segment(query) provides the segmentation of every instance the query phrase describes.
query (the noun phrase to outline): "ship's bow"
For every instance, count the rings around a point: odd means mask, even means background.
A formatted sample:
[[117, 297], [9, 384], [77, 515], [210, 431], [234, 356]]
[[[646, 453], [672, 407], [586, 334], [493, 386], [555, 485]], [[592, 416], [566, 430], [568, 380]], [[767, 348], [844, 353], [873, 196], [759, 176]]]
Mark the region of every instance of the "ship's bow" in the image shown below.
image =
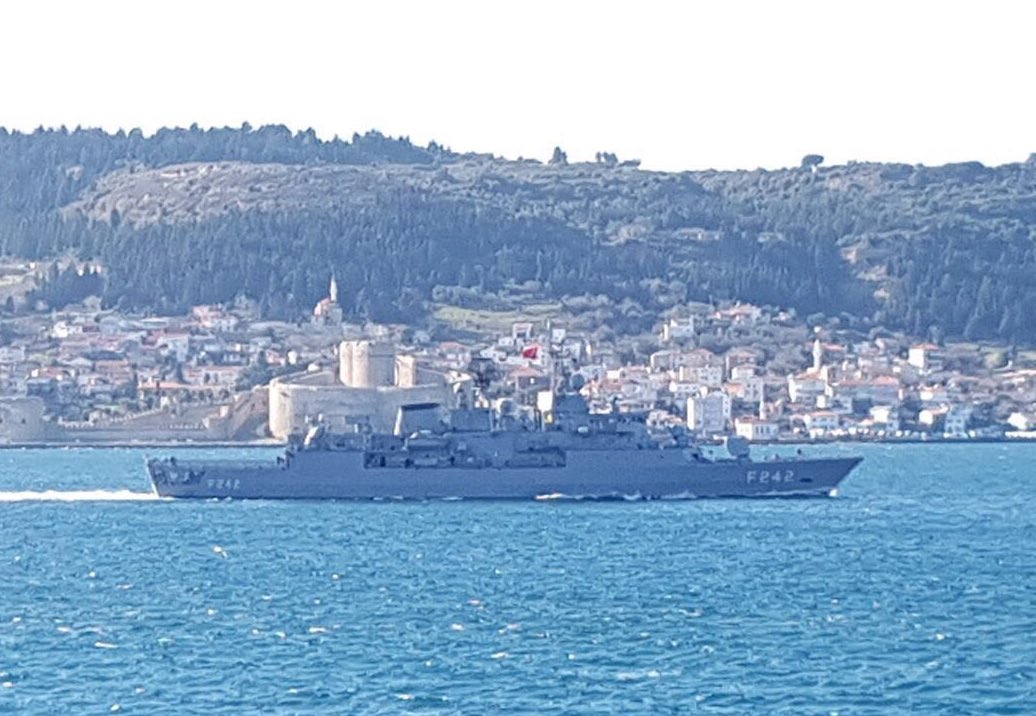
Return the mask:
[[822, 472], [819, 487], [819, 493], [832, 497], [837, 496], [842, 483], [845, 479], [862, 461], [863, 457], [853, 457], [849, 458], [840, 458], [829, 460]]

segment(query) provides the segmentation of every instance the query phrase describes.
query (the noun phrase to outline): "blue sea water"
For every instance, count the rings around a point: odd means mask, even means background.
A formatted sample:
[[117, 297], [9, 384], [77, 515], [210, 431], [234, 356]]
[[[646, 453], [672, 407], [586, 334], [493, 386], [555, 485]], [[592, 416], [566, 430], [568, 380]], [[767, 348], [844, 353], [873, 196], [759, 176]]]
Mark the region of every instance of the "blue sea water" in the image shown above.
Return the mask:
[[75, 714], [611, 713], [858, 714], [1036, 713], [1036, 445], [835, 446], [825, 450], [866, 456], [837, 499], [612, 503], [462, 503], [174, 502], [148, 499], [141, 449], [0, 450], [0, 714]]

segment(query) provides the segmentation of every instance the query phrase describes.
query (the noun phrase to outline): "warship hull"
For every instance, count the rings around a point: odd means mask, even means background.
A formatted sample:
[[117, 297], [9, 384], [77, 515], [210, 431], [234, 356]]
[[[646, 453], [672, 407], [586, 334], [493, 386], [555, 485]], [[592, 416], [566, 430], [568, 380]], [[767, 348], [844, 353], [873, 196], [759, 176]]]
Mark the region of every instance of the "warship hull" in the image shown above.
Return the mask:
[[833, 496], [841, 482], [859, 462], [860, 458], [777, 459], [765, 461], [735, 460], [703, 461], [692, 452], [677, 449], [653, 450], [589, 450], [569, 452], [564, 466], [538, 467], [424, 467], [417, 465], [402, 467], [372, 467], [361, 452], [308, 451], [274, 462], [215, 460], [204, 461], [148, 460], [148, 471], [155, 492], [162, 497], [183, 498], [393, 500], [481, 499], [492, 500], [574, 499], [684, 499], [738, 497], [810, 497]]

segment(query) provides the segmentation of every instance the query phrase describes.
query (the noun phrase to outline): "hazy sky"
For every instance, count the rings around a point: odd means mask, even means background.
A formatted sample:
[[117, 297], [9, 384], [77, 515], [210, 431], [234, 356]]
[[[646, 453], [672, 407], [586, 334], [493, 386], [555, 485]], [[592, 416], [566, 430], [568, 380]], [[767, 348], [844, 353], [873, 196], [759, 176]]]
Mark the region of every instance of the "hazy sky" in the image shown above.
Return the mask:
[[54, 2], [13, 0], [0, 16], [0, 125], [27, 130], [43, 125], [159, 128], [163, 125], [226, 125], [283, 123], [294, 129], [315, 128], [323, 138], [376, 128], [388, 134], [406, 134], [421, 145], [433, 139], [452, 148], [545, 159], [558, 144], [576, 161], [607, 150], [654, 169], [776, 167], [797, 164], [804, 153], [823, 153], [830, 163], [857, 159], [931, 164], [976, 159], [991, 164], [1023, 160], [1036, 149], [1035, 4], [1026, 2], [840, 2], [704, 0], [700, 2], [444, 2], [233, 2], [226, 0], [158, 2]]

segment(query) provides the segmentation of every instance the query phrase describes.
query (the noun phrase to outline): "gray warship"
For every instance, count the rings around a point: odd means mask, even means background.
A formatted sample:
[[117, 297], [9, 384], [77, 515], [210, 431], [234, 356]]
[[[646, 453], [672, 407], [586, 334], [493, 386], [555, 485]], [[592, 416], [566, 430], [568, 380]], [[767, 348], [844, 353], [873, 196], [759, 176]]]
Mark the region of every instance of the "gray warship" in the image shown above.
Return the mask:
[[747, 441], [728, 437], [722, 450], [703, 449], [683, 430], [650, 431], [644, 413], [591, 413], [581, 395], [558, 396], [549, 418], [531, 426], [505, 422], [487, 407], [444, 411], [439, 405], [423, 404], [400, 407], [393, 433], [378, 433], [358, 428], [353, 432], [333, 433], [320, 424], [312, 426], [305, 436], [292, 440], [281, 456], [266, 460], [181, 460], [174, 457], [147, 460], [147, 469], [156, 494], [176, 498], [408, 500], [465, 499], [518, 500], [546, 499], [683, 499], [737, 497], [800, 497], [835, 496], [839, 485], [862, 458], [775, 457], [767, 460], [750, 459]]

